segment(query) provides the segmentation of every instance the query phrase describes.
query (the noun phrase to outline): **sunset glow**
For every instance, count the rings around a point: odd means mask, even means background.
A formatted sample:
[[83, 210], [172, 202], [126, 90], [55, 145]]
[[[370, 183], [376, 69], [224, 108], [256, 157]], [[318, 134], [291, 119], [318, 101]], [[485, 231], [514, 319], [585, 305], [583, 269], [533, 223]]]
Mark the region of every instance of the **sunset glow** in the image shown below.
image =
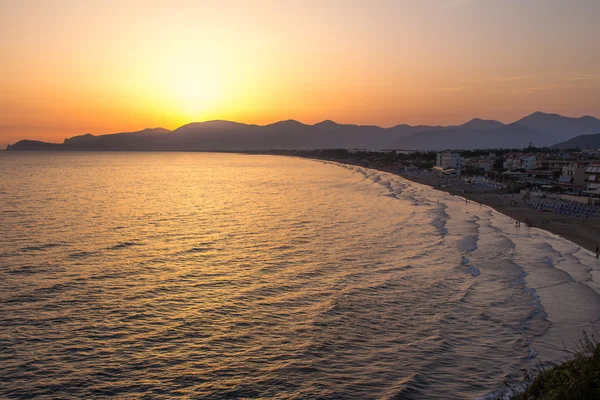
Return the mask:
[[0, 398], [39, 399], [403, 399], [599, 399], [600, 345], [596, 323], [600, 320], [600, 0], [0, 0]]
[[600, 53], [591, 44], [590, 39], [600, 37], [600, 2], [593, 0], [564, 1], [556, 0], [522, 0], [330, 1], [289, 2], [285, 1], [111, 1], [25, 0], [0, 3], [0, 50], [3, 56], [0, 78], [0, 146], [25, 138], [60, 142], [74, 134], [120, 132], [159, 126], [171, 129], [193, 121], [223, 119], [263, 124], [291, 118], [310, 124], [329, 118], [339, 122], [388, 126], [400, 123], [421, 124], [458, 124], [473, 117], [492, 118], [509, 122], [537, 110], [573, 116], [600, 115]]

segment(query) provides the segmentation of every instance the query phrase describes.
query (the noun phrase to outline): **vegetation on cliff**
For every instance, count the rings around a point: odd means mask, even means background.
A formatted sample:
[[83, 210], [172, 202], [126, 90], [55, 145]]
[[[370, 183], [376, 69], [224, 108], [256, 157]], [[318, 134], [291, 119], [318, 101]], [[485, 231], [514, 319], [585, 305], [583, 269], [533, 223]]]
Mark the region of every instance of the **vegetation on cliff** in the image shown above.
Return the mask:
[[539, 372], [531, 381], [524, 392], [512, 396], [511, 400], [560, 400], [595, 400], [600, 399], [600, 344], [594, 335], [590, 336], [584, 333], [584, 339], [580, 341], [576, 352], [562, 364], [548, 369], [541, 367]]

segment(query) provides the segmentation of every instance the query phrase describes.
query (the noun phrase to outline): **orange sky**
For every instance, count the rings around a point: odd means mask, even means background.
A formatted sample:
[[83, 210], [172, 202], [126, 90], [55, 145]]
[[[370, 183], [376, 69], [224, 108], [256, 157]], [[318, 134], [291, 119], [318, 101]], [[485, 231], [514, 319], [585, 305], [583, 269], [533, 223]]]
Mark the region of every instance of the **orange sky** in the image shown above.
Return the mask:
[[476, 116], [509, 122], [537, 110], [572, 116], [591, 115], [600, 117], [600, 0], [391, 0], [251, 1], [22, 0], [0, 1], [0, 146], [25, 138], [59, 142], [75, 134], [119, 132], [160, 126], [172, 129], [189, 122], [220, 119], [263, 124], [291, 118], [310, 124], [329, 118], [339, 122], [391, 126], [399, 123], [422, 124], [457, 124]]

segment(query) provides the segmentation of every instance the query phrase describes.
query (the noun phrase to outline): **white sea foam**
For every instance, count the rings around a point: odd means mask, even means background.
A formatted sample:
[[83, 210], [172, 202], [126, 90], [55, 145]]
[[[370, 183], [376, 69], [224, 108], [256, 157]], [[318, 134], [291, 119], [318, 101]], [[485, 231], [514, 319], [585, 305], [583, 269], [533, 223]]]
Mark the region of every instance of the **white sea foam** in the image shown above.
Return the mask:
[[[494, 259], [489, 257], [497, 246], [508, 260], [512, 261], [516, 268], [516, 275], [509, 280], [521, 286], [523, 293], [531, 299], [533, 310], [523, 321], [520, 328], [527, 338], [527, 352], [523, 358], [557, 362], [565, 356], [564, 345], [572, 348], [584, 330], [592, 330], [594, 322], [600, 321], [600, 266], [590, 252], [571, 242], [541, 229], [524, 227], [515, 228], [512, 219], [486, 206], [471, 202], [466, 204], [463, 198], [436, 191], [420, 184], [407, 181], [404, 191], [412, 196], [407, 199], [417, 205], [425, 198], [432, 203], [442, 202], [446, 217], [442, 218], [437, 211], [432, 211], [432, 223], [438, 230], [443, 228], [447, 237], [456, 242], [458, 251], [464, 253], [460, 256], [460, 262], [472, 276], [479, 277], [483, 271], [494, 267]], [[499, 239], [489, 241], [485, 248], [478, 249], [481, 236], [480, 230], [483, 226], [494, 231]], [[476, 268], [471, 261], [471, 254], [489, 254], [481, 258]]]

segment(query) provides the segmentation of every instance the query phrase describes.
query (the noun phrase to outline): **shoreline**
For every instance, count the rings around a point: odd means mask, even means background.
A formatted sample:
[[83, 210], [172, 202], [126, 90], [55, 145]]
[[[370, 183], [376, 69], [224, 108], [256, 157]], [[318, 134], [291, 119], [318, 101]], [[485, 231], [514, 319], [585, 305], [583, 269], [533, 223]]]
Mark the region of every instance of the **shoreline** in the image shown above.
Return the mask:
[[[458, 188], [436, 186], [436, 182], [424, 174], [420, 179], [397, 172], [386, 166], [367, 166], [335, 160], [313, 159], [320, 161], [329, 161], [392, 174], [414, 183], [452, 195], [464, 203], [465, 199], [496, 212], [506, 218], [523, 222], [527, 219], [531, 221], [530, 227], [538, 229], [558, 241], [565, 241], [579, 247], [579, 257], [572, 260], [564, 260], [560, 252], [562, 245], [557, 247], [561, 258], [554, 261], [550, 265], [535, 263], [535, 254], [531, 260], [525, 256], [519, 264], [523, 271], [522, 281], [524, 289], [531, 296], [536, 308], [547, 315], [543, 318], [551, 324], [537, 337], [535, 331], [526, 333], [519, 329], [526, 338], [532, 355], [543, 354], [544, 364], [538, 357], [539, 365], [557, 365], [563, 368], [566, 364], [563, 358], [569, 356], [562, 353], [561, 342], [566, 354], [570, 352], [564, 343], [569, 343], [570, 349], [581, 335], [581, 331], [585, 332], [594, 329], [594, 322], [598, 322], [599, 296], [599, 286], [594, 279], [592, 271], [598, 271], [598, 267], [594, 266], [595, 247], [594, 242], [600, 243], [600, 217], [593, 217], [584, 222], [580, 218], [526, 207], [519, 194], [512, 194], [495, 191], [464, 193]], [[533, 381], [526, 377], [521, 382], [518, 379], [511, 387], [513, 396], [500, 388], [491, 389], [482, 399], [494, 398], [511, 399], [520, 399], [519, 394], [528, 390]], [[550, 239], [551, 249], [555, 250], [556, 243]], [[584, 274], [592, 274], [587, 280]], [[536, 254], [535, 248], [528, 249]], [[540, 223], [547, 219], [549, 223]], [[541, 252], [548, 251], [541, 247]]]
[[[321, 161], [326, 161], [372, 169], [396, 175], [415, 183], [426, 185], [433, 189], [466, 199], [491, 208], [497, 212], [523, 224], [529, 220], [529, 226], [549, 232], [575, 244], [595, 255], [596, 246], [600, 246], [600, 217], [597, 216], [589, 219], [583, 219], [554, 212], [545, 212], [526, 207], [520, 198], [520, 194], [503, 193], [499, 191], [476, 192], [472, 193], [465, 192], [449, 187], [440, 187], [425, 179], [418, 179], [414, 176], [409, 176], [397, 172], [387, 167], [365, 166], [345, 160], [325, 159], [310, 157], [300, 157]], [[510, 201], [515, 201], [517, 205], [510, 205]]]
[[[381, 169], [381, 171], [395, 174], [410, 181], [428, 186], [435, 190], [442, 191], [452, 195], [458, 196], [491, 208], [497, 212], [503, 214], [512, 219], [526, 225], [529, 219], [529, 227], [540, 229], [569, 241], [594, 254], [596, 246], [600, 246], [600, 217], [595, 217], [588, 220], [552, 212], [545, 212], [527, 207], [520, 200], [520, 195], [507, 193], [495, 192], [465, 193], [449, 188], [437, 187], [433, 184], [417, 180], [404, 175]], [[510, 205], [510, 200], [517, 201], [517, 205]]]

